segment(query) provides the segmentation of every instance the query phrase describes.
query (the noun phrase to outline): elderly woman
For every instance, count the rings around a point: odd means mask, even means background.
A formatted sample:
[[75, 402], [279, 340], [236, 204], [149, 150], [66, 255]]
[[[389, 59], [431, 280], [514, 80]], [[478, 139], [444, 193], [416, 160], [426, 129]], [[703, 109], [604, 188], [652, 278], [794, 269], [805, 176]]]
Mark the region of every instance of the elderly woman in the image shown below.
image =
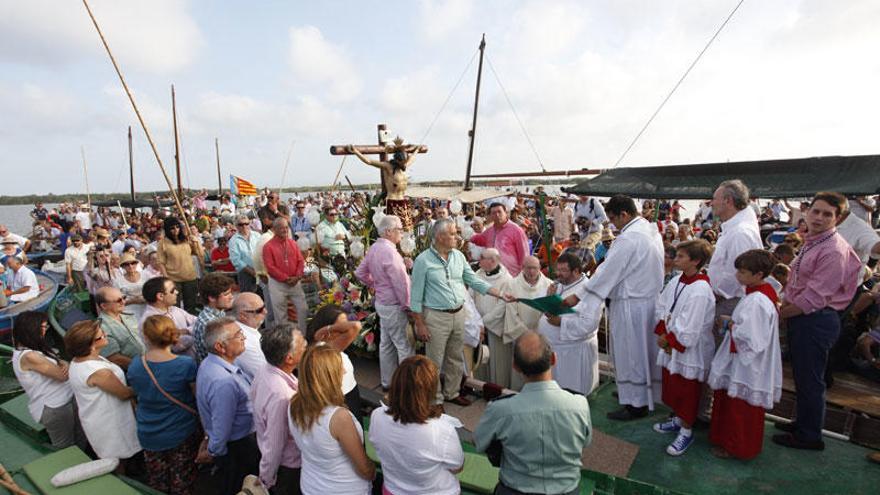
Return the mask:
[[47, 313], [32, 311], [26, 311], [17, 316], [12, 333], [14, 348], [12, 362], [15, 375], [28, 397], [28, 410], [34, 420], [45, 427], [53, 446], [58, 449], [65, 448], [75, 443], [82, 447], [87, 445], [78, 420], [73, 392], [68, 382], [68, 364], [59, 357], [46, 342], [45, 335], [49, 325]]
[[192, 492], [197, 476], [196, 466], [193, 460], [197, 454], [202, 435], [198, 420], [194, 390], [197, 372], [197, 367], [192, 357], [175, 355], [170, 349], [178, 341], [178, 331], [173, 321], [166, 316], [156, 315], [145, 318], [143, 325], [143, 335], [148, 347], [146, 354], [139, 359], [133, 360], [128, 369], [128, 379], [137, 396], [137, 436], [143, 448], [149, 486], [164, 493], [185, 494]]
[[145, 280], [164, 276], [161, 265], [159, 262], [158, 254], [154, 249], [145, 256], [146, 263], [142, 271]]
[[[506, 388], [511, 388], [512, 360], [512, 340], [508, 335], [505, 339], [505, 313], [507, 303], [502, 299], [471, 290], [476, 308], [482, 319], [485, 332], [488, 336], [490, 354], [489, 369], [489, 380], [494, 383]], [[500, 264], [500, 252], [494, 248], [487, 248], [482, 253], [479, 260], [480, 269], [475, 273], [478, 277], [485, 281], [499, 293], [510, 292], [511, 283], [513, 279], [504, 266]]]
[[345, 403], [349, 409], [356, 417], [360, 421], [362, 415], [361, 408], [361, 400], [354, 374], [354, 367], [348, 355], [344, 352], [357, 336], [362, 326], [359, 322], [349, 322], [347, 316], [339, 306], [330, 304], [321, 308], [309, 322], [307, 327], [306, 338], [309, 344], [326, 343], [341, 354], [341, 365], [343, 372], [343, 377], [341, 383], [341, 389], [345, 399]]
[[136, 434], [136, 424], [131, 402], [135, 394], [127, 385], [124, 374], [121, 368], [100, 355], [101, 349], [107, 345], [107, 339], [99, 321], [82, 321], [73, 325], [65, 334], [64, 343], [66, 351], [72, 358], [69, 368], [69, 381], [78, 405], [79, 417], [86, 435], [96, 454], [101, 458], [110, 458], [129, 459], [142, 450]]
[[371, 481], [375, 476], [375, 467], [367, 457], [363, 444], [363, 432], [360, 424], [345, 406], [345, 400], [341, 391], [343, 374], [340, 353], [328, 345], [319, 344], [311, 347], [305, 352], [299, 368], [298, 392], [291, 400], [289, 419], [290, 430], [301, 451], [302, 459], [300, 486], [303, 493], [312, 494], [338, 494], [365, 495], [371, 493]]
[[129, 254], [124, 254], [120, 261], [120, 265], [123, 270], [122, 276], [115, 278], [113, 282], [113, 286], [121, 291], [125, 299], [125, 306], [128, 312], [132, 312], [139, 322], [144, 311], [144, 307], [145, 301], [142, 295], [142, 288], [147, 279], [143, 274], [143, 272], [138, 270], [139, 263], [135, 257]]
[[463, 467], [464, 455], [456, 430], [461, 424], [458, 420], [443, 414], [441, 406], [434, 404], [434, 389], [439, 373], [433, 362], [423, 356], [416, 355], [405, 359], [395, 371], [387, 398], [388, 406], [381, 406], [373, 411], [371, 416], [369, 437], [381, 462], [384, 479], [383, 492], [394, 494], [421, 494], [454, 495], [460, 493], [461, 489], [455, 476]]
[[158, 262], [162, 268], [164, 275], [174, 282], [182, 296], [184, 308], [195, 315], [197, 300], [198, 284], [196, 267], [192, 256], [202, 256], [200, 244], [196, 241], [188, 242], [184, 230], [185, 226], [176, 217], [167, 217], [164, 222], [164, 230], [165, 236], [157, 245]]

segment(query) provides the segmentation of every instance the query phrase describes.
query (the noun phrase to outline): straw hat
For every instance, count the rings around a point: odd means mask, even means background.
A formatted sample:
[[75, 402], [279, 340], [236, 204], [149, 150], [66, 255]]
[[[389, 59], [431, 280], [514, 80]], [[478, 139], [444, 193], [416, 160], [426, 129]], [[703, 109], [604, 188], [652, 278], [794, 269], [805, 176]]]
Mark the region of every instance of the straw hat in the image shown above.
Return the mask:
[[1, 239], [0, 240], [0, 244], [18, 244], [18, 241], [11, 236], [6, 236]]
[[129, 263], [136, 263], [139, 261], [130, 253], [124, 253], [120, 260], [120, 266], [122, 266]]
[[609, 241], [613, 241], [615, 238], [614, 234], [611, 231], [608, 227], [604, 227], [606, 228], [603, 228], [601, 240], [602, 242]]

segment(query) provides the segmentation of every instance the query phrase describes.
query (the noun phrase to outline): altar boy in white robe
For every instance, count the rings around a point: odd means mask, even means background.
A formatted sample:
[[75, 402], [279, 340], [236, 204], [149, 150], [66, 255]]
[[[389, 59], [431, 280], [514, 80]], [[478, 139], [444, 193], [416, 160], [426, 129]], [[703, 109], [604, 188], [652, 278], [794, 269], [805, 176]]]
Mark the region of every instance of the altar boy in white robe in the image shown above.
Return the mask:
[[[552, 369], [553, 378], [562, 388], [569, 389], [588, 396], [598, 384], [599, 374], [598, 340], [597, 333], [602, 307], [592, 309], [583, 304], [579, 304], [574, 307], [575, 313], [562, 315], [544, 314], [538, 322], [538, 331], [548, 339], [557, 357], [556, 364]], [[588, 279], [582, 272], [581, 259], [572, 253], [562, 253], [556, 261], [557, 283], [549, 287], [547, 295], [559, 294], [563, 299], [577, 292]]]
[[[509, 389], [511, 383], [512, 365], [512, 342], [505, 343], [503, 337], [505, 330], [505, 312], [507, 303], [502, 299], [497, 298], [488, 294], [484, 295], [472, 290], [472, 294], [476, 308], [482, 319], [489, 343], [489, 381]], [[500, 262], [501, 258], [498, 250], [494, 248], [486, 248], [480, 255], [480, 268], [475, 274], [486, 281], [500, 293], [508, 293], [512, 278], [508, 271]]]
[[746, 296], [740, 300], [726, 326], [727, 330], [712, 362], [708, 383], [714, 391], [714, 397], [710, 430], [710, 442], [715, 445], [712, 454], [724, 458], [752, 459], [762, 451], [765, 410], [771, 410], [781, 397], [782, 381], [782, 366], [778, 332], [779, 320], [776, 291], [765, 280], [776, 262], [769, 252], [755, 249], [742, 253], [735, 259], [736, 278], [746, 289]]
[[659, 348], [657, 362], [662, 368], [662, 401], [673, 410], [674, 416], [663, 422], [654, 424], [654, 430], [660, 433], [679, 433], [667, 449], [667, 454], [675, 456], [682, 455], [693, 442], [692, 427], [697, 418], [703, 388], [707, 378], [715, 349], [713, 330], [715, 319], [715, 298], [707, 275], [700, 273], [700, 269], [709, 261], [713, 249], [707, 241], [699, 239], [680, 243], [676, 248], [674, 265], [681, 273], [670, 280], [659, 297], [655, 313], [657, 341]]
[[[522, 271], [512, 281], [510, 285], [510, 294], [519, 299], [533, 299], [546, 296], [552, 281], [541, 272], [540, 262], [537, 257], [529, 256], [524, 258]], [[542, 316], [542, 312], [522, 303], [506, 304], [503, 340], [505, 344], [512, 344], [520, 336], [528, 330], [537, 330], [539, 321]], [[523, 375], [519, 373], [512, 373], [510, 388], [519, 391], [523, 384]]]
[[616, 383], [621, 409], [608, 413], [608, 418], [615, 420], [630, 420], [646, 416], [660, 398], [660, 368], [656, 364], [656, 344], [653, 332], [656, 299], [663, 286], [664, 268], [663, 270], [664, 248], [657, 227], [640, 216], [633, 198], [617, 194], [609, 200], [605, 208], [609, 221], [619, 229], [619, 233], [608, 252], [604, 261], [576, 295], [565, 300], [571, 307], [579, 301], [584, 302], [587, 314], [598, 314], [605, 299], [610, 299], [609, 320]]

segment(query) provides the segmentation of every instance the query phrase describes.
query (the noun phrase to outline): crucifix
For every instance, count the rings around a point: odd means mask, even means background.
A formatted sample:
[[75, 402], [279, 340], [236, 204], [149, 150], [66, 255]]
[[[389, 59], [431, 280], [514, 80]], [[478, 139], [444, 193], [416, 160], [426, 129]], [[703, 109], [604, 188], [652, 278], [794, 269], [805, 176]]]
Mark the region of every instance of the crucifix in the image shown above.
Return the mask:
[[[406, 144], [399, 137], [390, 142], [385, 124], [379, 124], [377, 128], [379, 145], [335, 145], [330, 148], [331, 155], [355, 155], [366, 164], [381, 169], [381, 176], [382, 192], [385, 198], [386, 214], [395, 215], [400, 217], [405, 230], [411, 230], [411, 223], [409, 207], [406, 197], [408, 182], [406, 171], [419, 153], [427, 153], [427, 146], [421, 145]], [[365, 155], [379, 155], [379, 160], [372, 160]]]

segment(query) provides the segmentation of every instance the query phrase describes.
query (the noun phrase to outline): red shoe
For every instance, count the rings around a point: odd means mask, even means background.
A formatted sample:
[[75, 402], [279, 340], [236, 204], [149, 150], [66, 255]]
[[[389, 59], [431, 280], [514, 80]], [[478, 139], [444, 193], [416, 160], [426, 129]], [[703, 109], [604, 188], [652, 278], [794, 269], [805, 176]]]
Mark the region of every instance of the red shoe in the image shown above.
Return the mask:
[[447, 399], [446, 402], [448, 402], [464, 407], [470, 406], [472, 403], [471, 401], [464, 397], [459, 395], [454, 398], [450, 399]]

